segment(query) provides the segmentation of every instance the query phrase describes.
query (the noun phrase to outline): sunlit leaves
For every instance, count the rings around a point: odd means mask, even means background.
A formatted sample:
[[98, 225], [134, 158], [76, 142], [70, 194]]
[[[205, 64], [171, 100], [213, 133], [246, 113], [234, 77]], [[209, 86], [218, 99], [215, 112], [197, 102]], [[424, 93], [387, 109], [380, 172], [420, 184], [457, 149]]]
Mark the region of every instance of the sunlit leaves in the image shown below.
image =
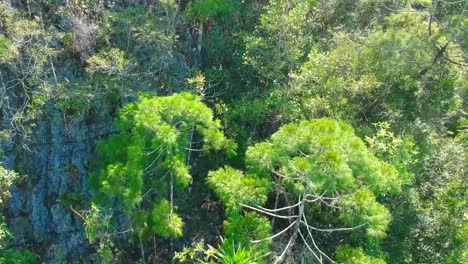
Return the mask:
[[241, 204], [246, 204], [261, 205], [265, 203], [268, 197], [267, 196], [271, 188], [271, 183], [266, 179], [259, 178], [252, 175], [244, 175], [242, 171], [239, 171], [229, 167], [226, 167], [209, 173], [207, 181], [209, 186], [212, 188], [219, 197], [227, 206], [237, 210], [241, 209]]
[[[345, 123], [325, 118], [284, 125], [265, 142], [258, 143], [248, 148], [246, 155], [246, 173], [227, 167], [210, 173], [208, 180], [210, 186], [228, 208], [231, 219], [226, 223], [236, 223], [244, 228], [235, 227], [241, 231], [234, 232], [237, 244], [253, 233], [249, 228], [257, 226], [246, 220], [258, 214], [247, 213], [244, 218], [239, 218], [237, 211], [242, 206], [275, 218], [299, 219], [298, 226], [304, 224], [306, 229], [311, 227], [304, 221], [308, 218], [316, 223], [321, 221], [313, 218], [330, 217], [337, 223], [342, 222], [350, 231], [362, 230], [366, 238], [377, 239], [384, 238], [391, 219], [389, 211], [377, 201], [377, 196], [399, 193], [401, 181], [397, 170], [391, 165], [379, 160], [369, 152], [362, 140], [356, 136], [352, 127]], [[263, 208], [263, 204], [272, 188], [264, 188], [275, 183], [276, 191], [281, 190], [288, 201], [300, 201], [295, 204], [276, 210]], [[289, 210], [289, 217], [278, 212]], [[315, 207], [308, 204], [322, 200]], [[302, 207], [306, 207], [307, 213], [303, 213]], [[226, 231], [231, 230], [227, 224]], [[322, 225], [330, 225], [328, 221]]]
[[342, 245], [344, 246], [339, 246], [337, 249], [337, 260], [340, 262], [352, 264], [383, 264], [387, 263], [385, 261], [381, 259], [373, 258], [365, 254], [362, 248], [354, 248], [348, 245]]
[[241, 245], [246, 248], [250, 247], [252, 243], [251, 241], [262, 241], [259, 243], [255, 243], [258, 247], [257, 249], [263, 252], [268, 252], [271, 241], [270, 239], [264, 239], [269, 237], [271, 233], [272, 229], [269, 219], [254, 212], [248, 212], [243, 215], [237, 214], [231, 214], [228, 219], [224, 223], [224, 227], [226, 236], [228, 240], [233, 241]]
[[248, 35], [245, 39], [246, 51], [244, 55], [244, 63], [250, 66], [256, 71], [261, 82], [268, 83], [273, 85], [281, 83], [287, 78], [288, 71], [297, 69], [309, 51], [314, 36], [313, 31], [314, 27], [310, 16], [315, 5], [315, 1], [290, 0], [286, 1], [273, 0], [269, 2], [260, 18], [260, 23], [254, 34]]
[[226, 239], [220, 247], [217, 254], [217, 261], [222, 264], [258, 264], [263, 263], [265, 258], [266, 254], [259, 250], [258, 246], [252, 246], [248, 247], [234, 243], [233, 241]]
[[[26, 250], [22, 251], [18, 251], [14, 249], [8, 248], [7, 243], [7, 239], [14, 238], [14, 234], [10, 232], [7, 226], [6, 220], [2, 214], [0, 214], [0, 263], [33, 263], [37, 261], [37, 256], [34, 254]], [[20, 176], [14, 171], [5, 169], [0, 165], [0, 210], [4, 208], [6, 200], [10, 198], [10, 194], [9, 189], [16, 179]]]
[[[0, 166], [0, 209], [2, 209], [5, 204], [6, 200], [10, 198], [10, 194], [9, 189], [13, 183], [19, 176], [15, 171], [7, 170]], [[12, 235], [7, 228], [4, 217], [0, 213], [0, 250], [4, 249], [4, 239], [12, 237]], [[0, 251], [0, 257], [2, 254]]]
[[9, 197], [10, 199], [10, 194], [9, 189], [10, 187], [13, 183], [19, 176], [17, 173], [11, 170], [4, 169], [1, 165], [0, 167], [0, 206], [1, 208]]
[[166, 238], [171, 237], [181, 237], [182, 233], [183, 223], [181, 218], [176, 214], [171, 210], [171, 206], [169, 201], [163, 199], [155, 203], [152, 210], [151, 214], [151, 218], [154, 223], [152, 227], [152, 231], [157, 234], [161, 235], [161, 236]]
[[123, 51], [116, 48], [110, 48], [112, 49], [102, 51], [87, 60], [88, 65], [87, 70], [92, 73], [95, 72], [112, 75], [123, 74], [128, 70], [130, 64]]
[[192, 0], [187, 7], [185, 11], [185, 15], [189, 20], [198, 19], [204, 23], [208, 19], [216, 16], [221, 14], [225, 14], [229, 12], [231, 8], [230, 1], [222, 0]]
[[[89, 180], [98, 193], [96, 197], [105, 198], [117, 197], [122, 203], [127, 214], [131, 215], [135, 214], [134, 223], [140, 235], [150, 231], [165, 237], [180, 237], [182, 233], [183, 221], [176, 213], [172, 203], [167, 202], [168, 194], [186, 187], [191, 183], [190, 166], [187, 161], [191, 152], [202, 148], [203, 152], [214, 151], [225, 149], [230, 153], [234, 152], [235, 144], [222, 135], [220, 122], [214, 119], [211, 110], [201, 102], [201, 98], [189, 93], [182, 93], [164, 97], [141, 96], [139, 101], [127, 105], [120, 112], [116, 125], [120, 130], [119, 134], [110, 136], [108, 140], [99, 144], [100, 154], [100, 170]], [[203, 138], [204, 144], [192, 144], [194, 134]], [[153, 207], [148, 205], [155, 200]]]
[[458, 49], [456, 45], [448, 42], [439, 32], [436, 23], [432, 27], [433, 33], [429, 36], [427, 21], [423, 13], [412, 12], [401, 12], [388, 17], [372, 31], [361, 34], [348, 34], [341, 32], [335, 33], [327, 48], [322, 50], [312, 50], [307, 61], [301, 67], [299, 71], [290, 73], [291, 79], [288, 86], [283, 91], [289, 102], [281, 107], [289, 114], [283, 115], [286, 120], [298, 120], [323, 116], [329, 116], [352, 122], [363, 120], [387, 120], [391, 122], [397, 122], [404, 118], [412, 121], [417, 117], [426, 120], [452, 112], [457, 100], [463, 93], [458, 87], [457, 80], [462, 76], [456, 66], [450, 63], [438, 54], [442, 46], [447, 45], [446, 52], [452, 52]]
[[11, 58], [15, 56], [17, 54], [17, 50], [16, 49], [13, 45], [11, 41], [7, 37], [2, 34], [0, 34], [0, 62], [6, 61]]
[[286, 125], [273, 135], [268, 143], [259, 143], [248, 149], [247, 154], [247, 164], [253, 172], [267, 174], [274, 176], [280, 175], [286, 182], [292, 181], [301, 184], [303, 188], [298, 189], [299, 193], [306, 190], [318, 193], [340, 191], [345, 191], [354, 188], [356, 180], [361, 181], [370, 186], [376, 193], [386, 193], [390, 191], [399, 191], [399, 180], [397, 172], [391, 165], [383, 163], [370, 154], [363, 143], [354, 133], [350, 126], [330, 119], [319, 119], [310, 121], [304, 121], [298, 124], [292, 124]]
[[391, 219], [391, 215], [385, 207], [376, 201], [374, 194], [370, 190], [364, 189], [359, 189], [352, 194], [343, 198], [340, 204], [343, 209], [341, 213], [341, 217], [346, 225], [352, 227], [361, 225], [365, 225], [368, 237], [382, 238], [386, 236], [386, 230]]

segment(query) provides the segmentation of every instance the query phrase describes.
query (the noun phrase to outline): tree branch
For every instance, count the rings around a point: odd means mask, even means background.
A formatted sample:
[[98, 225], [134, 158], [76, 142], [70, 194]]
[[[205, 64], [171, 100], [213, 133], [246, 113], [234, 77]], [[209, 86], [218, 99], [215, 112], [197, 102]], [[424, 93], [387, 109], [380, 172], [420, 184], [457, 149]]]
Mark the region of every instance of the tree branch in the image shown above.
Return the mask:
[[298, 217], [298, 215], [288, 216], [279, 215], [268, 212], [261, 209], [249, 206], [241, 203], [242, 206], [255, 211], [271, 216], [278, 218], [287, 219], [297, 219]]
[[444, 53], [450, 42], [451, 41], [447, 41], [447, 43], [443, 46], [444, 47], [438, 48], [438, 52], [434, 58], [432, 63], [431, 66], [429, 66], [420, 71], [420, 75], [421, 77], [425, 75], [430, 69], [433, 65], [434, 65], [443, 57]]
[[262, 239], [258, 240], [254, 240], [250, 242], [252, 243], [257, 243], [267, 240], [273, 239], [279, 236], [284, 233], [289, 229], [295, 224], [296, 224], [298, 220], [293, 221], [288, 227], [287, 227], [281, 231], [269, 237]]
[[320, 257], [318, 256], [317, 255], [312, 249], [305, 238], [300, 230], [299, 229], [299, 234], [307, 248], [314, 256], [319, 262], [319, 263], [323, 263], [323, 259], [320, 253]]
[[326, 258], [326, 259], [335, 264], [337, 263], [333, 260], [326, 254], [322, 251], [320, 249], [315, 242], [315, 241], [311, 232], [310, 231], [309, 226], [306, 218], [304, 214], [303, 218], [305, 222], [308, 233], [311, 238], [312, 241], [314, 246], [320, 254]]
[[348, 228], [337, 228], [327, 229], [317, 228], [307, 224], [306, 222], [302, 221], [300, 221], [304, 224], [309, 228], [316, 231], [325, 232], [331, 232], [348, 231], [352, 231], [362, 227], [368, 224], [367, 222], [363, 224], [354, 227]]
[[269, 212], [275, 212], [291, 209], [296, 207], [303, 203], [303, 201], [301, 201], [293, 205], [280, 208], [276, 209], [270, 209], [264, 208], [260, 206], [258, 206], [259, 209]]
[[275, 262], [275, 264], [281, 263], [285, 256], [288, 250], [291, 245], [294, 238], [294, 236], [290, 236], [292, 237], [290, 238], [288, 243], [280, 256], [279, 256]]

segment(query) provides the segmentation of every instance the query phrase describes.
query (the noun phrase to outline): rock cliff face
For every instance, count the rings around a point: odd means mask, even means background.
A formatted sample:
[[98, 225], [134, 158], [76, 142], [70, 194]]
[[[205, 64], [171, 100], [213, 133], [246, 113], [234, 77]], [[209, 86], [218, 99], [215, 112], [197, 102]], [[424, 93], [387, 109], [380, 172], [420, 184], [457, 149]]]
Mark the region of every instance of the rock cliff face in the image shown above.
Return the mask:
[[[94, 113], [89, 113], [77, 120], [64, 122], [63, 113], [48, 103], [50, 109], [44, 112], [36, 122], [36, 126], [28, 144], [29, 150], [24, 150], [12, 143], [0, 144], [3, 154], [3, 166], [8, 169], [14, 169], [21, 172], [25, 176], [10, 189], [12, 195], [7, 204], [6, 213], [11, 231], [15, 234], [14, 246], [30, 249], [34, 252], [40, 254], [44, 263], [73, 262], [82, 262], [94, 249], [88, 244], [84, 230], [83, 221], [69, 208], [73, 205], [76, 210], [84, 201], [88, 201], [91, 195], [88, 186], [88, 177], [91, 172], [91, 165], [95, 151], [97, 142], [115, 131], [113, 124], [113, 116], [108, 109], [94, 109]], [[187, 72], [189, 67], [183, 54], [174, 51], [174, 63]], [[60, 78], [64, 78], [64, 73], [60, 73]], [[126, 97], [125, 101], [134, 100]]]
[[[87, 242], [82, 220], [71, 211], [70, 206], [81, 210], [80, 205], [89, 200], [91, 194], [87, 185], [97, 141], [114, 132], [112, 123], [116, 110], [120, 106], [114, 106], [112, 110], [94, 105], [92, 112], [70, 121], [64, 115], [51, 101], [46, 103], [40, 117], [35, 120], [35, 127], [27, 144], [29, 150], [24, 150], [18, 143], [0, 142], [0, 164], [6, 168], [18, 171], [23, 177], [11, 189], [12, 197], [8, 202], [5, 211], [11, 231], [16, 235], [12, 246], [30, 249], [41, 256], [44, 263], [73, 262], [83, 263], [83, 258], [94, 250]], [[183, 25], [176, 34], [180, 36], [176, 45], [181, 53], [169, 47], [169, 56], [162, 58], [168, 62], [174, 75], [180, 82], [184, 82], [190, 70], [186, 55], [191, 54], [193, 46], [190, 33]], [[77, 59], [72, 59], [65, 56], [55, 58], [54, 80], [49, 83], [74, 82], [86, 82], [85, 63]], [[5, 1], [17, 9], [28, 10], [25, 1]], [[12, 115], [6, 116], [0, 110], [0, 123], [8, 128]], [[6, 81], [15, 77], [13, 73], [4, 71], [2, 77]], [[118, 102], [134, 100], [135, 94], [127, 94]], [[50, 46], [55, 47], [63, 44], [54, 39]], [[8, 98], [17, 98], [15, 91], [11, 90]], [[23, 103], [12, 101], [10, 106], [17, 107]], [[178, 88], [161, 92], [165, 93], [175, 92]], [[154, 86], [144, 91], [158, 90]], [[55, 1], [57, 6], [61, 6], [60, 1]], [[63, 16], [60, 21], [65, 21], [69, 21]], [[52, 75], [43, 77], [52, 79]], [[0, 129], [6, 128], [0, 125]]]
[[112, 118], [108, 116], [95, 121], [88, 122], [93, 118], [88, 117], [79, 122], [65, 125], [63, 121], [52, 116], [47, 116], [37, 123], [37, 128], [32, 137], [34, 141], [22, 161], [18, 160], [11, 149], [7, 155], [8, 167], [18, 166], [17, 162], [25, 162], [28, 169], [28, 179], [23, 183], [19, 183], [12, 188], [12, 197], [9, 201], [7, 208], [11, 229], [16, 235], [16, 244], [24, 246], [31, 246], [34, 250], [43, 254], [45, 263], [55, 263], [60, 260], [77, 261], [89, 251], [83, 227], [83, 222], [70, 210], [69, 206], [89, 196], [87, 181], [89, 164], [93, 157], [97, 140], [112, 132]]

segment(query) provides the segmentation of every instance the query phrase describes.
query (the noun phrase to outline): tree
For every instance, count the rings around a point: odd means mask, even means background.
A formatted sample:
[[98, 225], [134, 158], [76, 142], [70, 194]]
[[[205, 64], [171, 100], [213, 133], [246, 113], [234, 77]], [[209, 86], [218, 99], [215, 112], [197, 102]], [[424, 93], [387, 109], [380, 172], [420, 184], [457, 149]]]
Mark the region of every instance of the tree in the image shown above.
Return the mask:
[[380, 123], [376, 125], [378, 130], [375, 136], [366, 138], [372, 152], [378, 157], [390, 163], [395, 166], [406, 183], [402, 188], [402, 193], [395, 197], [387, 198], [381, 200], [392, 213], [392, 222], [382, 246], [386, 253], [388, 263], [423, 263], [427, 262], [446, 263], [462, 263], [466, 256], [466, 225], [464, 219], [467, 209], [466, 196], [467, 190], [464, 178], [466, 174], [466, 148], [463, 144], [463, 128], [455, 139], [441, 136], [427, 125], [416, 126], [410, 129], [412, 136], [406, 135], [396, 135], [390, 131], [388, 123]]
[[421, 263], [431, 261], [442, 263], [463, 263], [468, 255], [466, 247], [468, 236], [466, 217], [468, 210], [468, 188], [466, 180], [467, 170], [467, 149], [462, 143], [452, 138], [433, 135], [428, 143], [427, 150], [419, 165], [421, 170], [413, 185], [417, 191], [418, 199], [415, 203], [418, 207], [418, 216], [419, 220], [416, 226], [411, 230], [412, 234], [411, 238], [418, 238], [412, 241], [412, 261]]
[[368, 30], [382, 23], [383, 19], [387, 16], [401, 10], [406, 10], [409, 1], [405, 0], [394, 0], [390, 1], [386, 0], [340, 0], [332, 1], [320, 0], [315, 11], [314, 21], [316, 24], [321, 35], [326, 38], [332, 33], [338, 31], [355, 33], [358, 31], [363, 31]]
[[216, 16], [228, 13], [231, 8], [230, 1], [222, 0], [192, 0], [188, 5], [184, 12], [185, 16], [188, 20], [196, 21], [198, 23], [197, 52], [195, 60], [195, 67], [200, 66], [202, 46], [203, 41], [204, 27], [208, 20]]
[[268, 88], [281, 84], [288, 80], [288, 73], [293, 70], [297, 70], [307, 56], [314, 41], [314, 25], [312, 22], [312, 11], [316, 4], [316, 1], [286, 0], [288, 1], [276, 0], [272, 0], [264, 8], [257, 28], [253, 33], [246, 36], [245, 39], [246, 50], [244, 54], [244, 63], [251, 67], [259, 79], [261, 84]]
[[[246, 247], [252, 244], [270, 244], [272, 239], [286, 236], [287, 243], [277, 257], [275, 263], [281, 262], [288, 257], [294, 245], [299, 244], [308, 251], [308, 255], [313, 263], [334, 262], [330, 254], [320, 248], [320, 243], [334, 244], [333, 239], [344, 239], [347, 243], [358, 244], [364, 241], [377, 241], [386, 236], [386, 232], [391, 216], [387, 209], [376, 200], [380, 197], [400, 192], [401, 180], [397, 171], [392, 165], [379, 160], [369, 152], [361, 139], [355, 135], [351, 126], [331, 119], [317, 119], [310, 121], [303, 121], [298, 124], [283, 125], [268, 141], [259, 143], [248, 148], [246, 155], [246, 173], [228, 167], [209, 173], [208, 183], [226, 206], [230, 217], [251, 218], [253, 213], [263, 215], [260, 219], [271, 218], [271, 225], [278, 231], [270, 236], [264, 233], [244, 231], [263, 225], [249, 221], [244, 221], [235, 233], [231, 232], [227, 237]], [[273, 208], [263, 207], [272, 193], [274, 197]], [[343, 255], [350, 254], [351, 250], [347, 249], [337, 255], [340, 260]], [[360, 257], [369, 261], [355, 263], [374, 263], [370, 257]], [[343, 237], [342, 232], [352, 232], [352, 237]], [[226, 231], [233, 221], [230, 218], [225, 225]], [[362, 250], [356, 249], [355, 254], [362, 255]], [[244, 234], [248, 239], [240, 239]]]
[[[183, 222], [181, 218], [177, 213], [177, 208], [174, 204], [176, 192], [190, 185], [192, 179], [190, 173], [190, 154], [194, 151], [208, 152], [212, 150], [226, 149], [229, 153], [233, 153], [236, 145], [224, 137], [219, 121], [215, 120], [210, 109], [201, 102], [201, 98], [189, 93], [181, 93], [163, 97], [140, 96], [139, 101], [127, 105], [121, 110], [116, 125], [120, 133], [111, 136], [99, 144], [100, 158], [99, 170], [91, 179], [91, 184], [96, 191], [96, 197], [102, 206], [107, 202], [110, 206], [113, 198], [117, 198], [124, 212], [132, 220], [128, 229], [135, 230], [140, 239], [156, 234], [165, 238], [182, 236]], [[202, 137], [203, 148], [195, 148], [199, 145], [192, 140], [198, 135]]]
[[435, 46], [447, 44], [445, 52], [456, 53], [461, 48], [453, 43], [444, 42], [445, 37], [436, 24], [432, 25], [432, 36], [428, 31], [427, 14], [414, 12], [401, 12], [387, 17], [373, 31], [363, 34], [355, 34], [335, 33], [329, 44], [329, 49], [312, 51], [307, 62], [303, 64], [300, 70], [291, 74], [291, 80], [281, 93], [285, 99], [282, 112], [285, 119], [294, 121], [325, 116], [333, 117], [350, 122], [372, 122], [385, 121], [392, 123], [406, 121], [411, 122], [418, 118], [425, 122], [449, 122], [452, 115], [462, 112], [464, 102], [460, 98], [465, 94], [464, 69], [441, 58], [440, 52]]

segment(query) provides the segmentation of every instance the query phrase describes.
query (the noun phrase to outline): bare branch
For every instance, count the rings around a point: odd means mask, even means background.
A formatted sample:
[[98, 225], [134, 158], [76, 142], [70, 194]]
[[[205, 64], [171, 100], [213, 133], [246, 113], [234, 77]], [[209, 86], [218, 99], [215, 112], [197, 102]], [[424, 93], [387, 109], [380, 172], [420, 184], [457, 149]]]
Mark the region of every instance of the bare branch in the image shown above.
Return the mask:
[[275, 264], [277, 264], [281, 262], [285, 256], [288, 250], [291, 245], [294, 238], [294, 236], [290, 236], [292, 237], [290, 238], [288, 243], [282, 253], [277, 259], [275, 262]]
[[110, 235], [115, 236], [116, 236], [124, 234], [131, 232], [134, 232], [134, 229], [131, 228], [123, 231], [115, 232]]
[[320, 249], [315, 242], [315, 241], [311, 232], [310, 231], [309, 226], [306, 218], [304, 214], [303, 216], [304, 222], [305, 222], [308, 233], [312, 241], [314, 246], [321, 255], [323, 256], [332, 263], [336, 264], [337, 263], [333, 260], [326, 254], [322, 251]]
[[323, 194], [319, 196], [315, 195], [307, 194], [305, 195], [306, 199], [307, 197], [318, 198], [325, 200], [336, 200], [341, 198], [341, 196], [333, 197], [327, 197], [323, 195], [327, 192], [324, 192]]
[[362, 227], [368, 224], [367, 223], [367, 222], [363, 224], [353, 227], [349, 228], [335, 228], [327, 229], [317, 228], [307, 224], [306, 222], [302, 221], [300, 222], [304, 224], [310, 229], [322, 232], [330, 232], [348, 231], [352, 231]]
[[293, 205], [280, 208], [276, 209], [269, 209], [262, 207], [258, 206], [259, 209], [269, 212], [275, 212], [291, 209], [296, 207], [303, 203], [303, 201], [301, 201]]
[[298, 220], [293, 221], [288, 227], [287, 227], [281, 231], [269, 237], [263, 239], [257, 240], [250, 241], [253, 243], [257, 243], [267, 240], [273, 239], [279, 236], [284, 233], [289, 229], [295, 224], [296, 224]]
[[287, 219], [297, 219], [299, 217], [298, 215], [288, 216], [279, 215], [268, 212], [258, 208], [253, 207], [243, 204], [241, 204], [242, 206], [252, 210], [257, 211], [264, 214], [278, 218]]
[[457, 62], [453, 60], [444, 54], [443, 56], [444, 58], [445, 59], [451, 63], [459, 66], [468, 66], [468, 64], [463, 63], [459, 62]]
[[299, 229], [299, 234], [301, 237], [308, 250], [310, 251], [319, 262], [319, 263], [323, 263], [323, 259], [321, 255], [319, 256], [321, 257], [317, 256], [317, 255], [312, 249], [305, 238], [300, 230]]
[[331, 204], [323, 199], [320, 199], [320, 201], [329, 207], [337, 209], [340, 209], [341, 211], [342, 207], [336, 206]]

